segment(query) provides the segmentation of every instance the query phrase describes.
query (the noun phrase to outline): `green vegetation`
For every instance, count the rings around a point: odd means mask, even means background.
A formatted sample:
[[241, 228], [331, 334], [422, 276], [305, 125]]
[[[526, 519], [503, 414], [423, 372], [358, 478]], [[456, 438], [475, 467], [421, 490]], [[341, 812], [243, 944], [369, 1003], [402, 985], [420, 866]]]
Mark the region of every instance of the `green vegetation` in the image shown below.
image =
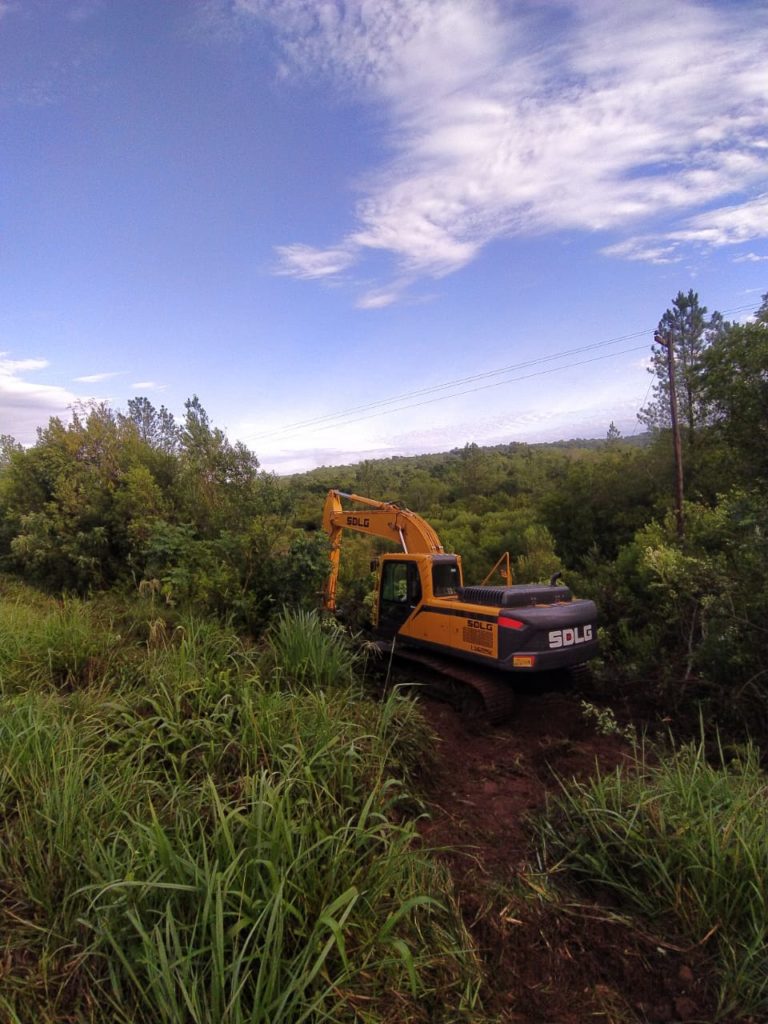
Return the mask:
[[19, 596], [14, 600], [5, 600], [0, 621], [0, 678], [4, 692], [47, 689], [54, 690], [89, 684], [97, 674], [103, 676], [119, 637], [109, 629], [100, 629], [90, 605], [76, 598], [68, 598], [53, 602], [42, 610], [24, 600], [19, 587]]
[[[328, 487], [404, 501], [431, 521], [447, 548], [461, 552], [468, 581], [479, 581], [506, 548], [518, 583], [546, 579], [555, 571], [601, 608], [602, 657], [594, 670], [602, 695], [674, 725], [676, 747], [589, 783], [567, 784], [542, 831], [563, 872], [712, 956], [724, 1014], [768, 1013], [762, 950], [766, 925], [766, 845], [761, 824], [766, 784], [757, 747], [768, 743], [768, 296], [750, 325], [730, 325], [690, 293], [677, 295], [658, 327], [676, 346], [686, 480], [685, 533], [678, 535], [672, 510], [673, 473], [663, 352], [655, 351], [653, 399], [640, 415], [650, 433], [624, 440], [612, 423], [603, 442], [481, 447], [471, 442], [452, 452], [326, 468], [282, 481], [260, 471], [257, 457], [213, 427], [196, 396], [187, 402], [183, 422], [139, 397], [123, 413], [101, 406], [76, 411], [69, 425], [53, 418], [30, 449], [0, 437], [0, 1018], [15, 1024], [266, 1022], [480, 1020], [478, 963], [446, 873], [418, 842], [419, 781], [431, 743], [416, 708], [393, 695], [379, 705], [364, 695], [365, 647], [313, 611], [329, 561], [319, 518]], [[371, 550], [367, 537], [347, 539], [338, 595], [356, 625], [365, 620]], [[598, 705], [584, 705], [598, 727], [621, 742], [643, 731]], [[706, 742], [685, 743], [707, 721]]]
[[589, 782], [565, 784], [542, 830], [551, 855], [581, 883], [610, 890], [622, 908], [634, 910], [655, 927], [709, 953], [711, 968], [717, 979], [722, 1014], [754, 1014], [762, 1020], [768, 1008], [768, 972], [765, 959], [765, 937], [768, 926], [768, 835], [765, 828], [766, 777], [760, 767], [758, 751], [749, 743], [738, 751], [707, 751], [703, 741], [684, 745], [671, 752], [638, 749], [632, 765], [608, 775], [599, 774]]
[[[32, 596], [24, 619], [18, 597], [0, 602], [2, 629], [15, 631], [24, 662], [3, 674], [0, 738], [1, 786], [0, 876], [4, 974], [0, 988], [0, 1016], [9, 1021], [241, 1022], [469, 1019], [480, 978], [445, 875], [414, 842], [408, 781], [415, 766], [413, 751], [429, 745], [413, 705], [392, 696], [381, 706], [366, 700], [350, 671], [334, 680], [328, 666], [349, 663], [344, 635], [311, 626], [305, 654], [300, 654], [307, 617], [282, 616], [272, 644], [290, 644], [296, 662], [262, 675], [261, 656], [216, 623], [187, 620], [170, 633], [159, 627], [138, 652], [121, 644], [109, 627], [91, 620], [93, 646], [104, 641], [113, 654], [100, 673], [83, 674], [77, 656], [61, 671], [53, 670], [39, 637], [79, 636], [84, 608], [45, 606]], [[130, 666], [132, 683], [115, 684], [121, 664]], [[30, 689], [20, 690], [20, 671], [29, 672]]]
[[258, 630], [283, 603], [312, 602], [326, 568], [325, 544], [292, 524], [289, 500], [272, 476], [259, 472], [257, 458], [240, 444], [232, 445], [219, 429], [214, 429], [196, 397], [186, 403], [186, 417], [180, 426], [165, 409], [155, 410], [145, 398], [132, 401], [126, 415], [101, 405], [75, 414], [68, 426], [53, 418], [34, 446], [26, 451], [7, 443], [0, 450], [0, 567], [54, 592], [88, 593], [109, 588], [144, 586], [167, 606], [188, 607], [219, 616], [231, 616], [243, 627]]

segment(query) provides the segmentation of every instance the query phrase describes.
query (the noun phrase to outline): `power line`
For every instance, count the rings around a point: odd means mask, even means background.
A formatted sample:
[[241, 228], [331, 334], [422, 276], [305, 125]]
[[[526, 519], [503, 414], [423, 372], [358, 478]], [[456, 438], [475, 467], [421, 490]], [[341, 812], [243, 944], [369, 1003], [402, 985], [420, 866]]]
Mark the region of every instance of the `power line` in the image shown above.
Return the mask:
[[[398, 402], [421, 396], [462, 386], [466, 384], [563, 358], [620, 343], [645, 335], [646, 330], [586, 345], [482, 372], [382, 399], [343, 410], [292, 423], [275, 431], [265, 431], [260, 433], [245, 435], [247, 439], [255, 440], [266, 437], [274, 438], [288, 432], [333, 420], [343, 419], [355, 413], [388, 406]], [[452, 394], [443, 396], [439, 400], [443, 400], [455, 396]]]
[[[288, 440], [310, 427], [318, 431], [340, 426], [348, 426], [381, 415], [403, 411], [532, 378], [617, 356], [634, 352], [647, 348], [647, 344], [518, 376], [510, 377], [458, 391], [452, 389], [515, 371], [618, 344], [649, 335], [650, 329], [639, 331], [548, 355], [444, 382], [335, 412], [292, 423], [276, 430], [245, 435], [245, 440], [274, 439]], [[751, 304], [725, 309], [721, 315], [737, 313], [752, 309]], [[451, 392], [404, 405], [394, 404], [444, 391]]]
[[[615, 356], [645, 350], [646, 344], [619, 351], [542, 370], [527, 374], [477, 386], [447, 395], [443, 395], [389, 409], [372, 412], [368, 412], [364, 415], [340, 422], [325, 423], [314, 427], [317, 432], [340, 426], [349, 426], [377, 416], [398, 412], [423, 406], [477, 392], [532, 378], [591, 363]], [[297, 430], [290, 434], [284, 434], [282, 439], [286, 440], [299, 435], [301, 431]]]

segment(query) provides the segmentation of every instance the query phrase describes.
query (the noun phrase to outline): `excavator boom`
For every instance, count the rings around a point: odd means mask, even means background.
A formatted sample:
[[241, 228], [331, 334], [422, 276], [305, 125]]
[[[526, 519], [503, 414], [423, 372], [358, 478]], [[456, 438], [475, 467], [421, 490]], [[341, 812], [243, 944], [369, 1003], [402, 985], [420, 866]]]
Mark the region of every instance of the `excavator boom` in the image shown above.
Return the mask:
[[[423, 518], [398, 503], [378, 501], [369, 498], [332, 489], [327, 494], [323, 512], [323, 527], [329, 537], [331, 546], [331, 570], [324, 589], [323, 606], [328, 610], [335, 610], [336, 604], [335, 599], [340, 557], [341, 536], [344, 530], [348, 529], [389, 540], [400, 545], [405, 554], [443, 554], [443, 548], [438, 535]], [[365, 510], [344, 510], [342, 499], [365, 506]]]

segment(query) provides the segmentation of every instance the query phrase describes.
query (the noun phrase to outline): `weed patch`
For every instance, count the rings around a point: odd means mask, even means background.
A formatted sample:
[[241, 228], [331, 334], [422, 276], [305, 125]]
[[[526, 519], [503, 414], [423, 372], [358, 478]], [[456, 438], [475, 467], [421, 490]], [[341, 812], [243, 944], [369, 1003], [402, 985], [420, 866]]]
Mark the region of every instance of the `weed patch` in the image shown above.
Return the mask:
[[640, 748], [633, 764], [587, 782], [565, 784], [541, 830], [551, 856], [561, 857], [561, 866], [582, 883], [613, 892], [623, 907], [631, 908], [659, 927], [709, 952], [718, 982], [722, 1013], [754, 1013], [762, 1018], [768, 1009], [768, 975], [764, 947], [768, 918], [768, 835], [764, 826], [768, 785], [759, 763], [759, 752], [752, 744], [727, 753], [719, 745], [712, 754], [701, 741], [650, 757]]

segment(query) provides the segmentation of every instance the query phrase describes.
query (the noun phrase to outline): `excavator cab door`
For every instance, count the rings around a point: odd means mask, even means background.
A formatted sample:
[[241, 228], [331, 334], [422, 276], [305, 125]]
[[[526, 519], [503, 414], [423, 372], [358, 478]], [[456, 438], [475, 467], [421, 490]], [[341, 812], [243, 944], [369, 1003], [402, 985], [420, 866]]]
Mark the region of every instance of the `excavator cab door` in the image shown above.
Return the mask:
[[397, 633], [421, 601], [421, 585], [417, 563], [413, 561], [399, 560], [382, 560], [379, 605], [379, 616], [377, 632], [384, 639], [390, 639]]

